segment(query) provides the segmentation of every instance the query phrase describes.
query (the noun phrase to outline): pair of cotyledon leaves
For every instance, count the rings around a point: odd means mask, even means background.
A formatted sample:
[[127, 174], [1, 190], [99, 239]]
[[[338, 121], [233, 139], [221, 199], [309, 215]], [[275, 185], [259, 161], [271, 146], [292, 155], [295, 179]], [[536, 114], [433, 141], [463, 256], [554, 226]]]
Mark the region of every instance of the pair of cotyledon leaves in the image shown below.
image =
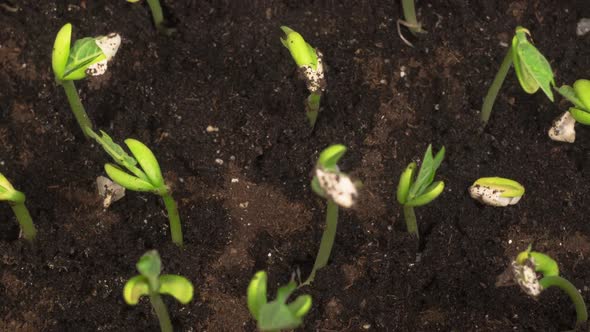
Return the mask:
[[400, 178], [397, 190], [397, 199], [400, 204], [413, 207], [421, 206], [429, 203], [441, 194], [444, 188], [444, 181], [439, 181], [433, 182], [437, 170], [444, 159], [445, 151], [444, 147], [433, 157], [431, 144], [429, 145], [424, 156], [420, 169], [416, 175], [417, 164], [413, 162], [409, 164], [402, 174]]
[[564, 85], [558, 89], [558, 92], [575, 105], [568, 110], [575, 120], [585, 125], [590, 125], [590, 80], [580, 79], [575, 82], [573, 86]]
[[274, 301], [268, 302], [267, 297], [267, 276], [265, 271], [260, 271], [255, 274], [248, 287], [247, 296], [247, 304], [250, 312], [257, 322], [258, 328], [262, 331], [276, 331], [284, 329], [289, 329], [298, 327], [302, 323], [302, 319], [311, 308], [312, 300], [311, 295], [300, 295], [292, 302], [287, 305], [287, 301], [292, 292], [297, 288], [294, 280], [285, 286], [278, 288], [277, 297]]

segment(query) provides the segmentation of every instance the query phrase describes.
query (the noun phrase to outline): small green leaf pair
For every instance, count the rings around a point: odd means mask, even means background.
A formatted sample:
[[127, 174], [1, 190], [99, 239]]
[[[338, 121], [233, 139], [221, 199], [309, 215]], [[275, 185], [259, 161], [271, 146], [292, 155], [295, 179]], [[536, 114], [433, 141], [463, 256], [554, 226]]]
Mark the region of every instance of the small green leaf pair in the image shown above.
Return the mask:
[[566, 85], [561, 86], [557, 91], [564, 97], [575, 105], [569, 109], [569, 112], [574, 119], [578, 122], [585, 125], [590, 125], [590, 80], [584, 79], [580, 79], [574, 83], [573, 87]]
[[161, 260], [157, 251], [151, 250], [142, 256], [136, 266], [140, 274], [128, 280], [124, 287], [123, 295], [126, 302], [131, 305], [136, 305], [142, 296], [149, 296], [152, 304], [160, 322], [162, 332], [172, 332], [172, 325], [166, 308], [160, 296], [162, 294], [170, 295], [183, 304], [187, 304], [192, 300], [194, 292], [194, 288], [191, 282], [184, 277], [176, 275], [160, 275], [161, 271]]
[[433, 182], [437, 170], [443, 161], [445, 154], [445, 149], [443, 146], [433, 158], [432, 145], [429, 145], [425, 153], [420, 169], [416, 175], [417, 164], [414, 162], [410, 163], [401, 175], [397, 189], [397, 201], [403, 206], [405, 219], [408, 232], [414, 236], [419, 237], [417, 222], [414, 211], [414, 207], [426, 205], [438, 197], [444, 191], [444, 181], [439, 181]]
[[25, 195], [21, 192], [15, 189], [5, 176], [0, 172], [0, 201], [6, 201], [12, 209], [18, 221], [25, 239], [32, 241], [36, 235], [36, 230], [29, 212], [25, 205]]
[[475, 181], [469, 190], [471, 197], [485, 204], [493, 206], [501, 206], [503, 207], [516, 204], [521, 199], [525, 192], [525, 188], [519, 183], [513, 180], [499, 177], [484, 177]]
[[310, 309], [312, 304], [312, 299], [310, 295], [300, 295], [292, 302], [287, 304], [288, 298], [296, 288], [296, 284], [293, 280], [285, 286], [280, 287], [277, 293], [277, 297], [274, 301], [268, 302], [267, 297], [267, 275], [265, 271], [260, 271], [255, 274], [248, 287], [247, 296], [248, 309], [253, 317], [257, 322], [258, 328], [262, 331], [278, 331], [284, 329], [292, 329], [301, 325], [304, 317]]

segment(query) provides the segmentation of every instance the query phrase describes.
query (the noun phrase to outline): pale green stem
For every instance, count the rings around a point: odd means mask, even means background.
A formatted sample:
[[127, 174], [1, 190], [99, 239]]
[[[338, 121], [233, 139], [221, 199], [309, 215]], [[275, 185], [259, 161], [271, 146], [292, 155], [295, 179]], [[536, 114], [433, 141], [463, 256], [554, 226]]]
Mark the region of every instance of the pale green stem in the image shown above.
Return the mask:
[[92, 124], [88, 116], [80, 99], [77, 91], [73, 81], [68, 80], [58, 82], [63, 86], [72, 111], [77, 121], [85, 136], [89, 138], [88, 130], [92, 130]]
[[587, 322], [588, 316], [586, 305], [580, 293], [576, 287], [570, 282], [566, 279], [559, 276], [550, 276], [546, 277], [543, 277], [539, 282], [541, 286], [545, 289], [550, 287], [555, 286], [563, 290], [570, 298], [574, 304], [576, 312], [577, 319], [576, 324], [578, 326]]
[[419, 235], [417, 222], [414, 210], [415, 209], [411, 206], [403, 205], [403, 211], [408, 233], [409, 233], [416, 236], [416, 238], [419, 238]]
[[415, 5], [414, 0], [402, 0], [402, 7], [404, 15], [404, 19], [406, 23], [411, 32], [415, 34], [418, 33], [424, 33], [425, 31], [421, 28], [421, 24], [418, 21], [416, 16]]
[[326, 266], [328, 262], [334, 242], [337, 228], [339, 208], [337, 204], [331, 200], [328, 199], [326, 217], [326, 228], [325, 228], [321, 239], [320, 246], [314, 265], [310, 274], [306, 281], [299, 286], [299, 287], [310, 284], [315, 279], [315, 275], [318, 270]]
[[172, 197], [168, 192], [162, 195], [167, 211], [170, 225], [171, 236], [173, 242], [180, 247], [183, 246], [183, 237], [181, 223], [176, 203]]
[[19, 223], [25, 239], [30, 241], [34, 240], [36, 234], [36, 230], [29, 212], [24, 203], [24, 194], [22, 203], [17, 203], [11, 202], [10, 205]]
[[151, 11], [154, 24], [158, 30], [163, 28], [162, 23], [163, 25], [163, 12], [159, 0], [147, 0], [147, 2], [149, 6]]
[[487, 125], [494, 104], [498, 93], [503, 83], [512, 64], [512, 47], [510, 47], [491, 85], [483, 102], [481, 113], [481, 119], [485, 125]]
[[317, 93], [311, 93], [307, 99], [306, 115], [310, 124], [311, 127], [314, 128], [319, 112], [321, 96], [321, 94]]
[[169, 316], [168, 311], [161, 297], [158, 293], [154, 292], [150, 294], [150, 301], [155, 311], [159, 321], [160, 327], [162, 332], [173, 332], [172, 324]]

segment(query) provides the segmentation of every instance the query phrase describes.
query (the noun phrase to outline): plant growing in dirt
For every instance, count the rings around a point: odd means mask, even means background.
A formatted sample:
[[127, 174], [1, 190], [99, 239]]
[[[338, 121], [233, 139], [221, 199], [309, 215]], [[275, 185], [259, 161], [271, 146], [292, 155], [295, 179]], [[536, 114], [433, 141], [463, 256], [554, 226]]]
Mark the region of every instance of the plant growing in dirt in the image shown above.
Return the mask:
[[475, 181], [469, 189], [470, 196], [484, 204], [503, 207], [516, 204], [521, 199], [525, 192], [525, 188], [519, 183], [513, 180], [499, 177], [484, 177]]
[[327, 200], [326, 222], [326, 226], [322, 235], [319, 249], [311, 272], [307, 280], [300, 285], [301, 286], [310, 284], [314, 279], [317, 271], [325, 266], [328, 262], [334, 242], [337, 228], [339, 210], [339, 206], [346, 208], [352, 207], [356, 201], [358, 196], [357, 188], [358, 184], [352, 181], [350, 177], [345, 173], [341, 172], [337, 164], [346, 151], [346, 146], [337, 144], [328, 147], [321, 152], [315, 167], [315, 174], [312, 180], [311, 186], [313, 191], [318, 195]]
[[322, 93], [326, 88], [326, 81], [324, 76], [323, 57], [321, 52], [306, 42], [300, 34], [286, 26], [280, 26], [285, 34], [285, 39], [281, 38], [281, 42], [289, 51], [299, 69], [300, 76], [305, 80], [307, 88], [310, 94], [305, 103], [306, 113], [310, 126], [314, 128], [320, 108], [320, 102]]
[[311, 296], [306, 294], [298, 296], [293, 302], [287, 304], [288, 299], [297, 286], [293, 280], [286, 285], [279, 288], [277, 293], [277, 297], [274, 301], [268, 302], [267, 297], [267, 275], [265, 271], [260, 271], [255, 274], [248, 287], [247, 294], [247, 303], [250, 313], [257, 322], [258, 328], [262, 331], [279, 331], [285, 329], [293, 329], [301, 325], [304, 317], [310, 309], [312, 304], [312, 300]]
[[400, 25], [406, 26], [414, 35], [419, 34], [423, 34], [427, 32], [422, 28], [422, 24], [417, 20], [414, 0], [401, 0], [404, 17], [404, 20], [398, 19], [397, 22], [397, 28], [398, 34], [403, 41], [410, 46], [414, 47], [403, 35], [401, 32]]
[[[175, 30], [165, 26], [165, 22], [162, 8], [160, 4], [159, 0], [146, 0], [151, 11], [152, 17], [154, 24], [158, 31], [164, 34], [168, 35], [172, 34]], [[127, 2], [136, 3], [141, 0], [127, 0]]]
[[429, 145], [424, 156], [420, 168], [416, 176], [417, 163], [411, 162], [403, 172], [400, 177], [397, 189], [397, 200], [403, 207], [404, 217], [408, 232], [418, 238], [419, 234], [414, 208], [428, 204], [440, 195], [444, 188], [444, 181], [439, 181], [433, 182], [437, 170], [444, 159], [445, 151], [443, 146], [437, 154], [433, 157], [431, 144]]
[[524, 27], [518, 26], [515, 31], [512, 43], [484, 99], [481, 112], [481, 119], [485, 125], [487, 124], [497, 95], [507, 75], [509, 69], [514, 63], [515, 72], [521, 86], [526, 93], [533, 94], [540, 89], [544, 92], [551, 101], [555, 100], [550, 86], [555, 85], [553, 73], [550, 65], [546, 58], [532, 45], [526, 37], [530, 35], [530, 31]]
[[549, 136], [554, 140], [570, 142], [571, 143], [575, 141], [575, 123], [578, 122], [584, 125], [590, 125], [590, 80], [585, 79], [581, 79], [574, 82], [573, 87], [568, 85], [562, 85], [557, 91], [575, 106], [569, 108], [569, 110], [556, 119], [549, 131]]
[[124, 287], [123, 296], [127, 304], [132, 305], [136, 305], [142, 296], [148, 296], [159, 321], [162, 332], [172, 332], [173, 330], [171, 321], [166, 307], [161, 297], [161, 294], [170, 295], [183, 304], [187, 304], [192, 300], [194, 291], [192, 283], [184, 277], [170, 274], [161, 275], [161, 260], [157, 250], [150, 250], [141, 257], [136, 266], [140, 274], [128, 280]]
[[2, 173], [0, 173], [0, 201], [6, 201], [12, 209], [19, 223], [24, 238], [32, 242], [36, 235], [36, 230], [29, 212], [25, 205], [25, 195], [21, 192], [15, 189], [12, 185]]
[[128, 155], [121, 146], [114, 142], [111, 137], [101, 130], [102, 137], [90, 130], [88, 132], [91, 137], [95, 139], [120, 167], [114, 164], [109, 163], [105, 164], [105, 170], [109, 177], [115, 182], [126, 189], [141, 192], [150, 192], [162, 197], [166, 207], [170, 224], [170, 228], [172, 240], [176, 245], [183, 246], [183, 239], [181, 223], [176, 203], [171, 195], [170, 191], [163, 178], [157, 159], [151, 150], [145, 145], [139, 141], [134, 139], [126, 139], [125, 143], [134, 157]]
[[56, 37], [52, 53], [52, 66], [55, 77], [57, 83], [63, 87], [73, 113], [85, 136], [89, 136], [88, 131], [92, 129], [92, 124], [83, 106], [73, 81], [82, 79], [88, 76], [99, 76], [106, 72], [108, 63], [115, 55], [121, 42], [121, 38], [117, 33], [112, 33], [106, 36], [88, 37], [76, 40], [72, 48], [71, 43], [72, 25], [68, 23], [61, 28]]
[[496, 283], [496, 287], [508, 286], [516, 284], [527, 294], [536, 299], [545, 289], [555, 286], [559, 288], [567, 294], [574, 304], [576, 312], [576, 327], [581, 327], [585, 325], [588, 319], [588, 315], [586, 305], [582, 296], [576, 287], [566, 279], [560, 276], [557, 262], [547, 255], [543, 253], [532, 251], [530, 245], [526, 250], [518, 254], [516, 258], [511, 264], [506, 271], [499, 276]]

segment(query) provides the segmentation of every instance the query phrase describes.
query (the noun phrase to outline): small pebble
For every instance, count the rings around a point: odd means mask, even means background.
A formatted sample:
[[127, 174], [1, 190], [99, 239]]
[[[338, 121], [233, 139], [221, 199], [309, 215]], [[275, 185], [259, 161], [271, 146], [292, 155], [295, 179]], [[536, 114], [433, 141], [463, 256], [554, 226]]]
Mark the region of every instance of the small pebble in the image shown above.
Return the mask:
[[577, 27], [576, 33], [578, 36], [582, 36], [590, 32], [590, 18], [583, 18], [578, 22]]
[[207, 126], [206, 130], [208, 133], [217, 132], [220, 130], [218, 129], [220, 128], [216, 127], [210, 125], [208, 126]]
[[223, 165], [224, 161], [222, 159], [218, 158], [216, 158], [215, 161], [215, 163], [219, 165]]
[[237, 178], [232, 178], [231, 181], [231, 183], [238, 183], [239, 181], [239, 179]]

